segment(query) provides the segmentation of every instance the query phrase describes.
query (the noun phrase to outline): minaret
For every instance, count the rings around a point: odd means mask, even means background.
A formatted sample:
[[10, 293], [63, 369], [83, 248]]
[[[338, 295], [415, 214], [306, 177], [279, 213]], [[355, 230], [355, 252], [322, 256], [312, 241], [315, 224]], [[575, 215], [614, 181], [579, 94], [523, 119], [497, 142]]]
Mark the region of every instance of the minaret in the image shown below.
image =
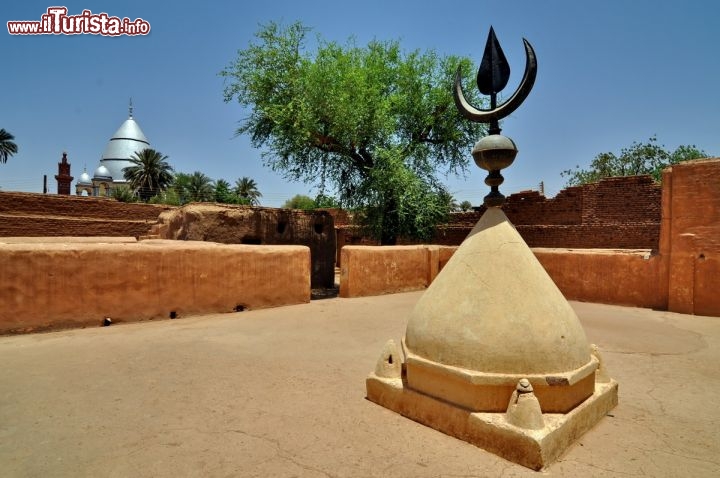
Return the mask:
[[57, 181], [58, 185], [57, 194], [62, 195], [70, 195], [70, 187], [71, 183], [74, 178], [70, 174], [71, 166], [67, 159], [67, 153], [63, 151], [62, 160], [58, 164], [58, 174], [54, 176]]

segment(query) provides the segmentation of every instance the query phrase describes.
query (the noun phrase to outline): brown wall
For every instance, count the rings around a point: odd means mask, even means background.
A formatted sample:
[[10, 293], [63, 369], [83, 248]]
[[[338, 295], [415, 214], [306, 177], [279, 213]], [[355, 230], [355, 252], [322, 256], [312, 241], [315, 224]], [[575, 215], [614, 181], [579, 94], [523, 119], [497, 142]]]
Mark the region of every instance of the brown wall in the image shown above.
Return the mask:
[[[646, 251], [594, 250], [575, 250], [534, 248], [533, 252], [567, 299], [653, 308], [661, 308], [667, 301], [667, 289], [662, 288], [661, 277], [664, 271], [664, 265], [661, 258]], [[424, 289], [429, 285], [457, 248], [449, 246], [347, 246], [342, 250], [344, 264], [341, 268], [340, 297], [358, 297]]]
[[662, 287], [662, 276], [664, 272], [663, 259], [657, 255], [652, 255], [650, 251], [592, 250], [574, 250], [534, 248], [533, 252], [565, 297], [570, 300], [574, 300], [659, 309], [665, 308], [667, 301], [667, 289]]
[[213, 204], [192, 204], [179, 208], [170, 206], [139, 203], [122, 203], [109, 198], [95, 197], [63, 196], [44, 194], [0, 192], [0, 237], [95, 236], [128, 236], [141, 238], [150, 235], [157, 238], [185, 240], [202, 240], [232, 244], [303, 245], [311, 249], [312, 262], [311, 277], [313, 287], [333, 287], [335, 274], [336, 235], [332, 216], [327, 211], [308, 211]]
[[[536, 191], [526, 191], [510, 195], [502, 207], [504, 212], [530, 247], [610, 248], [657, 249], [659, 244], [661, 213], [661, 186], [655, 183], [650, 176], [631, 176], [618, 178], [606, 178], [597, 183], [563, 189], [556, 197], [548, 199]], [[451, 214], [450, 223], [438, 227], [434, 243], [450, 245], [459, 245], [486, 210], [482, 206], [478, 211]]]
[[340, 297], [355, 297], [387, 294], [421, 289], [427, 287], [429, 272], [428, 268], [429, 260], [426, 246], [345, 246], [341, 251], [340, 286]]
[[661, 254], [669, 257], [668, 268], [668, 309], [672, 311], [702, 315], [720, 316], [720, 158], [677, 164], [663, 173], [663, 231], [661, 243]]
[[180, 317], [193, 314], [231, 312], [240, 306], [251, 309], [308, 302], [310, 298], [310, 261], [308, 248], [300, 246], [270, 246], [222, 245], [214, 243], [152, 240], [135, 243], [94, 244], [82, 243], [64, 243], [0, 244], [0, 333], [26, 332], [53, 328], [99, 325], [104, 317], [110, 317], [115, 322], [134, 321], [169, 317], [172, 311]]
[[[559, 221], [577, 218], [577, 211], [568, 205], [583, 198], [583, 225], [517, 225], [518, 231], [527, 239], [528, 232], [547, 235], [566, 247], [576, 247], [580, 250], [534, 248], [533, 252], [567, 298], [572, 299], [661, 309], [690, 314], [720, 316], [720, 158], [687, 162], [664, 171], [661, 200], [648, 202], [643, 207], [629, 205], [633, 195], [621, 191], [628, 183], [618, 180], [605, 180], [581, 194], [582, 188], [571, 188], [563, 193], [576, 199], [566, 199], [567, 215], [555, 217]], [[417, 260], [406, 257], [407, 251], [399, 248], [393, 257], [389, 248], [383, 251], [383, 259], [379, 262], [372, 257], [375, 247], [345, 247], [343, 251], [343, 261], [350, 261], [350, 267], [360, 259], [365, 266], [359, 271], [341, 274], [341, 290], [364, 295], [369, 292], [353, 285], [352, 281], [369, 281], [377, 285], [374, 293], [393, 292], [404, 288], [426, 288], [425, 278], [430, 274], [427, 264], [424, 270]], [[614, 247], [600, 250], [584, 249], [572, 241], [582, 242], [582, 234], [601, 237], [585, 239], [585, 245], [592, 241], [603, 241], [603, 231], [615, 230], [619, 235], [611, 240]], [[416, 276], [403, 282], [405, 273], [394, 273], [395, 280], [387, 291], [382, 291], [382, 278], [387, 277], [388, 264], [397, 269], [415, 270]], [[659, 249], [635, 247], [633, 237], [649, 236], [657, 226]], [[654, 186], [641, 177], [629, 178], [638, 187], [647, 189], [647, 198], [655, 195]], [[537, 208], [549, 207], [537, 194], [528, 192], [525, 196]], [[463, 231], [461, 227], [449, 228], [459, 238]], [[640, 221], [645, 210], [652, 221], [644, 223]], [[611, 206], [615, 211], [602, 212], [598, 209]], [[446, 260], [452, 249], [441, 251]], [[595, 210], [599, 218], [586, 214], [590, 210]], [[521, 216], [520, 221], [530, 222], [530, 216]], [[464, 220], [471, 220], [475, 214], [465, 214]], [[624, 220], [637, 222], [623, 225]], [[607, 227], [615, 222], [616, 229]]]
[[333, 217], [325, 211], [311, 211], [214, 204], [190, 204], [163, 214], [159, 223], [155, 228], [158, 236], [165, 239], [188, 240], [199, 240], [230, 244], [280, 245], [285, 244], [301, 245], [309, 247], [311, 252], [311, 278], [312, 286], [318, 288], [330, 288], [334, 287], [335, 269], [335, 231]]
[[[530, 247], [605, 248], [657, 249], [659, 245], [661, 213], [661, 186], [655, 183], [649, 175], [604, 179], [597, 183], [563, 189], [553, 198], [546, 198], [537, 191], [524, 191], [508, 196], [502, 209]], [[442, 245], [460, 245], [486, 210], [482, 206], [475, 211], [451, 214], [448, 223], [437, 226], [432, 243]], [[363, 236], [359, 229], [350, 225], [350, 218], [345, 214], [335, 212], [338, 231], [337, 254], [341, 266], [341, 248], [345, 245], [377, 245], [377, 242]], [[398, 244], [417, 244], [417, 241], [400, 238]]]
[[449, 259], [456, 248], [443, 246], [411, 245], [409, 246], [345, 246], [342, 250], [342, 263], [340, 277], [340, 297], [354, 297], [378, 295], [423, 289], [429, 285]]
[[136, 237], [147, 234], [152, 224], [156, 223], [160, 214], [173, 208], [168, 206], [139, 203], [122, 203], [108, 198], [104, 198], [9, 192], [0, 192], [0, 236], [132, 236]]

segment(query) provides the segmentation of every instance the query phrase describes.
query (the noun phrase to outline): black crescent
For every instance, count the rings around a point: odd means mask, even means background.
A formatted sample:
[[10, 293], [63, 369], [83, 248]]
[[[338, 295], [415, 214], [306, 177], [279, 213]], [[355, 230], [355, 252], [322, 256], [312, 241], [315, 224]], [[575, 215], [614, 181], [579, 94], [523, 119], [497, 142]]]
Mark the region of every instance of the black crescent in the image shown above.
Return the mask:
[[488, 123], [496, 121], [509, 115], [516, 110], [529, 94], [535, 82], [537, 71], [537, 62], [534, 50], [529, 42], [525, 39], [523, 39], [526, 55], [526, 68], [520, 85], [513, 95], [505, 102], [492, 110], [485, 110], [477, 109], [468, 102], [464, 96], [461, 83], [462, 76], [459, 66], [455, 76], [454, 89], [453, 91], [455, 103], [462, 116], [471, 121], [476, 122]]

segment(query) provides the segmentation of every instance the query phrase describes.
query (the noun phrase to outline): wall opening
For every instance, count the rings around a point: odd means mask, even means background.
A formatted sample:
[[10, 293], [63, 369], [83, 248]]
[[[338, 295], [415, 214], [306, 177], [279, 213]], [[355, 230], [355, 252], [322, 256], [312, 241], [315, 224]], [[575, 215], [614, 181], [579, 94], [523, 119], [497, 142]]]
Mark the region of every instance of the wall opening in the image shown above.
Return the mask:
[[244, 236], [241, 240], [241, 244], [254, 245], [261, 245], [262, 243], [261, 239], [259, 237], [253, 236]]

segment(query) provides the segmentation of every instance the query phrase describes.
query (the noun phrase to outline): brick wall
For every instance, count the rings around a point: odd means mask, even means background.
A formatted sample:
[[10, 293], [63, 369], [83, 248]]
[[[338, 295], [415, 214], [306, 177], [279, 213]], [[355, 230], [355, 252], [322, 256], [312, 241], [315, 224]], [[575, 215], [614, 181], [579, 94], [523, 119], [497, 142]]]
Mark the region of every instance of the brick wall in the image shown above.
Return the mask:
[[[502, 209], [530, 247], [536, 247], [657, 249], [659, 243], [661, 208], [661, 187], [648, 176], [630, 176], [632, 177], [608, 178], [596, 183], [563, 189], [555, 198], [546, 198], [536, 191], [525, 191], [508, 196]], [[477, 211], [452, 214], [448, 224], [439, 226], [433, 243], [449, 245], [456, 245], [461, 243], [486, 209], [481, 206]]]
[[146, 234], [152, 225], [157, 222], [160, 213], [174, 208], [169, 206], [138, 203], [123, 203], [107, 198], [86, 197], [12, 192], [0, 192], [0, 236], [23, 236], [27, 237], [50, 236], [137, 236]]

